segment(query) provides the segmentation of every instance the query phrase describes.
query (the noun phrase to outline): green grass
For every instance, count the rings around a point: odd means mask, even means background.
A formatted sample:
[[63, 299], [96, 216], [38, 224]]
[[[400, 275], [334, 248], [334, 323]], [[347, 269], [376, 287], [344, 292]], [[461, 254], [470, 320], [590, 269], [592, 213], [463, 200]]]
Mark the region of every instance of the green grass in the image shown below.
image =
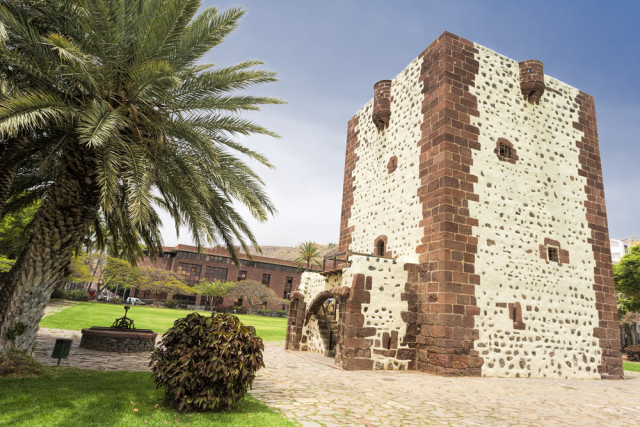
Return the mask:
[[639, 372], [640, 372], [640, 363], [636, 362], [633, 362], [623, 361], [623, 369], [628, 371]]
[[0, 378], [0, 425], [43, 426], [152, 426], [183, 424], [194, 426], [229, 425], [248, 426], [290, 426], [295, 424], [248, 395], [234, 411], [219, 413], [180, 413], [163, 406], [163, 390], [157, 390], [148, 373], [94, 371], [66, 368], [51, 368], [46, 375], [29, 378]]
[[[93, 326], [111, 326], [115, 319], [124, 315], [123, 305], [87, 302], [71, 306], [59, 312], [50, 315], [42, 319], [40, 327], [74, 330], [79, 330]], [[162, 334], [169, 329], [177, 318], [184, 317], [191, 311], [183, 310], [151, 307], [145, 306], [131, 306], [127, 316], [134, 320], [136, 329], [150, 329], [158, 333]], [[278, 318], [238, 314], [237, 317], [246, 325], [254, 326], [259, 336], [266, 341], [274, 341], [285, 340], [287, 318]], [[202, 311], [198, 312], [207, 316], [211, 313]]]

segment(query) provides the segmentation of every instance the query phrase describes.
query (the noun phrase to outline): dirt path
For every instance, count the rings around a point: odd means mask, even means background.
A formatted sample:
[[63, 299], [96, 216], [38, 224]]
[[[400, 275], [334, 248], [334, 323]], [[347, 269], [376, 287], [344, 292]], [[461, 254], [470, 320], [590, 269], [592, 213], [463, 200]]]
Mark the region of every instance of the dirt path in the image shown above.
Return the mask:
[[50, 300], [45, 308], [45, 312], [43, 318], [49, 315], [63, 310], [79, 303], [75, 301], [65, 300], [56, 299], [54, 300]]

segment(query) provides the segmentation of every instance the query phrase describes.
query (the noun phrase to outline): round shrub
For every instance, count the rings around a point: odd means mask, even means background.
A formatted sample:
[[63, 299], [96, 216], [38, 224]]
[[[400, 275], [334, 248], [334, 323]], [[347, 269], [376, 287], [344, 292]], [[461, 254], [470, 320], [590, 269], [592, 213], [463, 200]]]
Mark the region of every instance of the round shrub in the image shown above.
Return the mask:
[[640, 359], [640, 344], [634, 344], [636, 345], [631, 345], [627, 346], [624, 350], [627, 355], [629, 361], [639, 361]]
[[168, 308], [177, 308], [179, 304], [177, 300], [170, 299], [172, 300], [167, 300], [165, 303], [165, 307]]
[[176, 320], [173, 326], [164, 335], [160, 345], [153, 353], [151, 359], [152, 377], [158, 387], [166, 387], [165, 395], [170, 405], [180, 411], [205, 411], [230, 410], [241, 400], [252, 385], [257, 370], [264, 366], [262, 354], [264, 347], [262, 339], [257, 336], [253, 327], [243, 325], [236, 316], [226, 313], [213, 313], [209, 318], [196, 313], [192, 313], [184, 318]]
[[75, 300], [86, 301], [89, 299], [89, 295], [87, 290], [81, 289], [75, 289], [77, 290], [72, 290], [67, 292], [67, 298], [71, 300]]
[[67, 294], [63, 289], [55, 287], [53, 291], [50, 298], [53, 299], [65, 299], [67, 298]]

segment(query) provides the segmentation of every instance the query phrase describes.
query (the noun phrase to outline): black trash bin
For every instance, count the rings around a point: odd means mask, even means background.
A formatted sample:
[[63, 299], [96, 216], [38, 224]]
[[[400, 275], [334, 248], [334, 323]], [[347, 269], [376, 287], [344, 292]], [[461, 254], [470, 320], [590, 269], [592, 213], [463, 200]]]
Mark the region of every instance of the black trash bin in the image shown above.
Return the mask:
[[54, 358], [58, 358], [58, 365], [60, 364], [60, 360], [68, 357], [72, 345], [73, 339], [56, 339], [51, 357]]

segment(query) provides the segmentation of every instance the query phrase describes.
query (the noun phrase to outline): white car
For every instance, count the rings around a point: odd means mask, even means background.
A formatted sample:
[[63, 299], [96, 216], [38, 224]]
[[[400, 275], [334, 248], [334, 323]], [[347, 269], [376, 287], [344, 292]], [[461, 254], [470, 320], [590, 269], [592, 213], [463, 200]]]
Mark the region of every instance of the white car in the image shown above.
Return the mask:
[[146, 305], [145, 303], [138, 298], [133, 297], [128, 297], [126, 300], [126, 304], [137, 305]]

